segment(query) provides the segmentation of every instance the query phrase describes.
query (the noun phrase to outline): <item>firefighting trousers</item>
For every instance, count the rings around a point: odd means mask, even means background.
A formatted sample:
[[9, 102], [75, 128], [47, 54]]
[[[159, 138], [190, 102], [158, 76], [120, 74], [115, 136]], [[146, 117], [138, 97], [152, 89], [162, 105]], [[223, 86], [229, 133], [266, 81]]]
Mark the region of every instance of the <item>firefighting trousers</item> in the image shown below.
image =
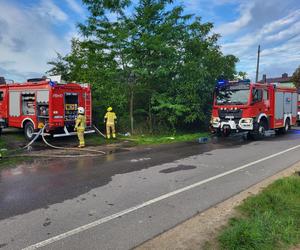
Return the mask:
[[77, 131], [77, 135], [79, 140], [79, 146], [84, 147], [85, 146], [84, 135], [84, 130], [82, 131], [78, 130], [80, 131]]
[[106, 124], [106, 135], [108, 139], [111, 137], [111, 133], [112, 133], [112, 137], [115, 138], [116, 138], [115, 124]]

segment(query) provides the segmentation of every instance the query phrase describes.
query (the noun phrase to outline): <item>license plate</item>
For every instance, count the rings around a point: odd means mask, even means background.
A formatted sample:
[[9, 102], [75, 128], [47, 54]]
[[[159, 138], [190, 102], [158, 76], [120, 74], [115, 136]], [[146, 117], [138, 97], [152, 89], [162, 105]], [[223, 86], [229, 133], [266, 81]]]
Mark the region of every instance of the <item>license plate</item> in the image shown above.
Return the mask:
[[234, 116], [225, 116], [225, 119], [234, 119]]

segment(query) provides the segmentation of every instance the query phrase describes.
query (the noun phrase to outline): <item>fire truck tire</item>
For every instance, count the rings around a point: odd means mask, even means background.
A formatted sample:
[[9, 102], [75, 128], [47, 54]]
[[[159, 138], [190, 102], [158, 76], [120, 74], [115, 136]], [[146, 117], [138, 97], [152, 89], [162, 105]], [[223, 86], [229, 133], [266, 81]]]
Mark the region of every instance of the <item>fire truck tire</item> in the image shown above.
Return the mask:
[[24, 134], [26, 139], [30, 141], [31, 140], [33, 139], [35, 135], [34, 134], [34, 124], [33, 126], [32, 122], [28, 122], [30, 121], [26, 122], [25, 126], [24, 127]]
[[280, 129], [280, 131], [282, 134], [286, 134], [290, 128], [290, 121], [288, 117], [285, 122], [285, 123], [284, 127]]
[[263, 139], [265, 136], [265, 132], [268, 128], [268, 127], [267, 123], [263, 120], [261, 121], [260, 121], [255, 132], [255, 133], [249, 135], [255, 140]]

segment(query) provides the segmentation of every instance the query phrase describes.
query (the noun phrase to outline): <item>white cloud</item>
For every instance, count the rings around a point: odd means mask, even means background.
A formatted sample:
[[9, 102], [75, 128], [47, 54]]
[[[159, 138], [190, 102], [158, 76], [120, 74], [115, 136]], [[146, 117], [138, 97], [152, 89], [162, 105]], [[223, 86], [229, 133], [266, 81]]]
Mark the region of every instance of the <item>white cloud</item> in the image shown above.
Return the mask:
[[68, 4], [70, 8], [78, 14], [83, 17], [84, 15], [84, 8], [75, 0], [65, 0]]
[[282, 28], [287, 25], [291, 24], [298, 20], [300, 17], [300, 10], [295, 10], [297, 11], [293, 11], [288, 15], [287, 16], [277, 20], [265, 25], [262, 30], [263, 30], [264, 33], [271, 33], [276, 31]]
[[44, 17], [48, 17], [51, 19], [53, 19], [59, 21], [66, 21], [68, 18], [67, 14], [63, 11], [56, 5], [50, 0], [43, 0], [38, 8], [39, 10], [40, 15]]
[[[285, 15], [261, 26], [254, 30], [242, 35], [222, 45], [222, 49], [225, 54], [233, 54], [239, 57], [240, 61], [238, 65], [238, 70], [246, 71], [253, 78], [255, 73], [257, 49], [258, 44], [261, 44], [262, 49], [261, 56], [261, 73], [265, 73], [270, 76], [277, 76], [284, 72], [292, 73], [299, 63], [300, 59], [299, 50], [300, 52], [300, 10], [297, 9]], [[229, 40], [230, 36], [225, 37]]]
[[277, 41], [285, 39], [291, 36], [298, 35], [300, 32], [300, 21], [299, 21], [290, 26], [290, 27], [275, 34], [273, 34], [265, 38], [266, 41]]
[[224, 36], [225, 35], [227, 35], [232, 34], [237, 32], [242, 28], [246, 26], [252, 19], [252, 14], [251, 12], [254, 6], [253, 1], [252, 3], [244, 4], [246, 5], [242, 4], [239, 9], [240, 17], [236, 20], [235, 21], [222, 24], [220, 26], [216, 27], [215, 32], [220, 34]]
[[[60, 9], [50, 1], [44, 1], [39, 5], [34, 7], [30, 6], [23, 8], [20, 6], [16, 6], [8, 2], [0, 0], [1, 4], [0, 27], [1, 32], [0, 45], [0, 75], [4, 73], [6, 78], [14, 78], [19, 81], [20, 81], [29, 76], [39, 76], [49, 69], [47, 62], [56, 55], [56, 51], [65, 54], [69, 49], [70, 44], [64, 36], [58, 36], [53, 29], [53, 25], [67, 20], [67, 16], [58, 10]], [[55, 14], [55, 19], [49, 17]], [[48, 10], [42, 13], [41, 10]], [[5, 29], [1, 29], [2, 25]]]

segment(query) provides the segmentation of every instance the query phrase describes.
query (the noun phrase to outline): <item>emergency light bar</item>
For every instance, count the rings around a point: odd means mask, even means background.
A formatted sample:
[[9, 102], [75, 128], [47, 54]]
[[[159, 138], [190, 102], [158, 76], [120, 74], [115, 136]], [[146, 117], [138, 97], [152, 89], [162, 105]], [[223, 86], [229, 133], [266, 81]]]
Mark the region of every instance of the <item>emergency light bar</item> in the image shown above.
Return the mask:
[[240, 85], [238, 84], [243, 84], [247, 85], [250, 84], [250, 79], [238, 80], [232, 80], [230, 81], [222, 79], [220, 80], [218, 80], [216, 85], [216, 89], [221, 89], [231, 86]]
[[228, 85], [229, 81], [228, 83], [228, 80], [218, 80], [217, 85], [216, 83], [216, 88], [222, 88]]

